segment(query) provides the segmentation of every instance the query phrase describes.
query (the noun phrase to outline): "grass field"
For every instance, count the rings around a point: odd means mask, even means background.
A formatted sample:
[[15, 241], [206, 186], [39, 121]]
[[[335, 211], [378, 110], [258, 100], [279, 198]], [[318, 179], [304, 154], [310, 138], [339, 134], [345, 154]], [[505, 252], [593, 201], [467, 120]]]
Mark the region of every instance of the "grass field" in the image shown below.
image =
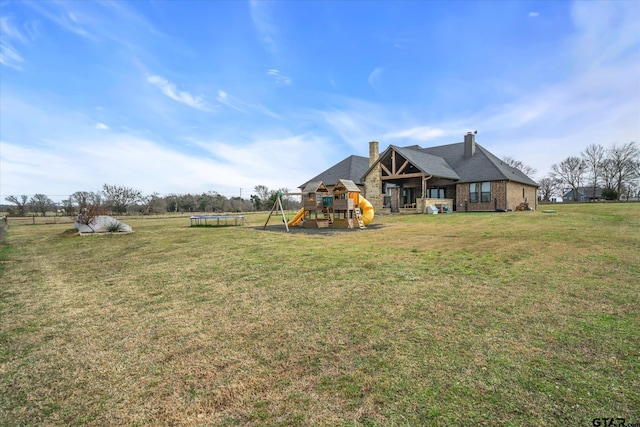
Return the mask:
[[134, 234], [79, 237], [65, 224], [9, 226], [7, 244], [0, 250], [0, 425], [451, 425], [524, 426], [557, 425], [591, 426], [595, 417], [619, 417], [640, 424], [640, 204], [557, 205], [555, 214], [532, 212], [390, 216], [377, 219], [370, 229], [317, 233], [287, 233], [277, 220], [263, 232], [264, 215], [250, 218], [251, 227], [190, 227], [188, 218], [131, 221]]

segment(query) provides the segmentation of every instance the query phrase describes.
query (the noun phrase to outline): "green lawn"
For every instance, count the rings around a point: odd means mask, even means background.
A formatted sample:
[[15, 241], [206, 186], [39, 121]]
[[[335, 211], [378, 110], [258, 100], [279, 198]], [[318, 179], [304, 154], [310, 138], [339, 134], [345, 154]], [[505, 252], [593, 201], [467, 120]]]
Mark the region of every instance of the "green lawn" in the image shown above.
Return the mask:
[[377, 217], [367, 230], [286, 233], [280, 218], [262, 231], [265, 215], [253, 215], [247, 227], [190, 227], [188, 218], [132, 220], [133, 234], [80, 237], [65, 224], [8, 226], [7, 244], [0, 249], [0, 425], [448, 425], [527, 426], [554, 425], [591, 426], [593, 417], [619, 417], [640, 424], [640, 204], [555, 205], [555, 214], [536, 212], [393, 216]]

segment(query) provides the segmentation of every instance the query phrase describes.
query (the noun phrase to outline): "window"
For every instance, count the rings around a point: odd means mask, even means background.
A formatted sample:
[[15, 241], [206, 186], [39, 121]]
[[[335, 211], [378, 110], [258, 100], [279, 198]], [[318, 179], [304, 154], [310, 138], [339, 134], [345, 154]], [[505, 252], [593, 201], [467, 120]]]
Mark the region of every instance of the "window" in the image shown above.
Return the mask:
[[470, 183], [470, 192], [469, 201], [472, 203], [476, 203], [480, 201], [484, 203], [488, 203], [491, 202], [491, 182], [483, 182], [481, 183]]
[[482, 182], [481, 187], [481, 199], [482, 203], [491, 202], [491, 183], [489, 182]]
[[429, 188], [428, 191], [428, 197], [431, 198], [444, 199], [445, 197], [445, 189], [443, 188]]
[[476, 183], [471, 183], [470, 186], [470, 190], [469, 201], [472, 203], [477, 203], [478, 201], [478, 184]]

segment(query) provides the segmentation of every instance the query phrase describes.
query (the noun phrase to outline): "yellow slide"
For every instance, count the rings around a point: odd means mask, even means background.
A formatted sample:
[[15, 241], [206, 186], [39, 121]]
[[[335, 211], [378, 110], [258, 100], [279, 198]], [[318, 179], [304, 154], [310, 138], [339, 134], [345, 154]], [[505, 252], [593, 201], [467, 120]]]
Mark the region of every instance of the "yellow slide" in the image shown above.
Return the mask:
[[359, 196], [359, 206], [361, 210], [362, 214], [362, 219], [365, 226], [369, 225], [373, 221], [374, 217], [374, 209], [370, 202], [361, 196]]
[[305, 214], [305, 212], [304, 208], [301, 208], [293, 219], [288, 222], [288, 226], [296, 226], [300, 224], [304, 218]]

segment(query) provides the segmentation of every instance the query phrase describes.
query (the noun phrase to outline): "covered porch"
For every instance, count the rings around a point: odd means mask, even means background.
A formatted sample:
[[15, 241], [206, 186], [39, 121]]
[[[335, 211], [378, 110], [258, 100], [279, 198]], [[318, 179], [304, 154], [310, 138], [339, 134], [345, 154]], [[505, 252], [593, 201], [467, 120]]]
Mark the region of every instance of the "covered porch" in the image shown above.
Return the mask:
[[420, 153], [391, 145], [379, 158], [381, 173], [382, 213], [429, 213], [428, 206], [435, 206], [439, 212], [452, 212], [455, 207], [455, 199], [456, 183], [459, 179], [458, 175], [441, 158], [424, 153]]

